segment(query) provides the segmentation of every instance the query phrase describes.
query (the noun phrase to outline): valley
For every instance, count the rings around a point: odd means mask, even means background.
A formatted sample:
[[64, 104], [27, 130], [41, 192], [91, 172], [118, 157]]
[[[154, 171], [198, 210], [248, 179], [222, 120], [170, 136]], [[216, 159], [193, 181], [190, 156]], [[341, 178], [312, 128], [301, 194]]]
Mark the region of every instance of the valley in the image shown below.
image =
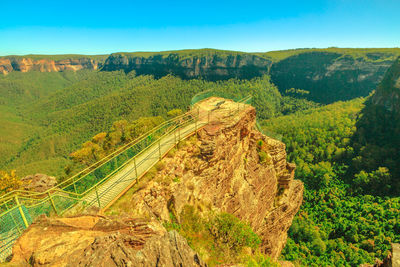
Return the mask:
[[[71, 55], [44, 56], [36, 55], [1, 57], [0, 62], [0, 168], [4, 176], [0, 189], [1, 194], [16, 188], [18, 184], [6, 184], [14, 169], [18, 177], [39, 173], [55, 176], [60, 183], [103, 157], [116, 151], [149, 130], [187, 111], [194, 95], [210, 90], [217, 96], [238, 100], [251, 94], [254, 109], [236, 126], [218, 125], [202, 130], [196, 137], [184, 142], [165, 157], [164, 164], [156, 165], [145, 179], [147, 183], [131, 189], [109, 209], [107, 216], [124, 215], [162, 218], [164, 229], [175, 231], [189, 242], [189, 246], [212, 266], [219, 264], [257, 261], [256, 257], [243, 261], [244, 253], [228, 248], [229, 244], [209, 235], [213, 230], [207, 225], [215, 220], [237, 220], [208, 212], [216, 210], [232, 214], [252, 227], [245, 232], [249, 247], [262, 251], [259, 261], [290, 261], [297, 266], [359, 266], [388, 258], [393, 243], [400, 243], [399, 152], [399, 106], [400, 49], [352, 49], [329, 48], [325, 49], [301, 49], [253, 53], [208, 49], [154, 52], [117, 53], [95, 56]], [[291, 168], [285, 161], [296, 164], [295, 179], [287, 189], [279, 188], [279, 178], [288, 176]], [[216, 151], [214, 163], [205, 168], [203, 162], [208, 162], [207, 151], [211, 146]], [[251, 199], [253, 215], [246, 211], [244, 199]], [[233, 254], [221, 260], [215, 252]], [[198, 228], [192, 221], [203, 220], [204, 228]], [[261, 126], [261, 133], [254, 130], [256, 122]], [[269, 182], [261, 182], [260, 177], [269, 177]], [[208, 245], [216, 246], [214, 251], [207, 250]], [[221, 190], [212, 199], [215, 188]], [[129, 209], [134, 202], [136, 210]]]

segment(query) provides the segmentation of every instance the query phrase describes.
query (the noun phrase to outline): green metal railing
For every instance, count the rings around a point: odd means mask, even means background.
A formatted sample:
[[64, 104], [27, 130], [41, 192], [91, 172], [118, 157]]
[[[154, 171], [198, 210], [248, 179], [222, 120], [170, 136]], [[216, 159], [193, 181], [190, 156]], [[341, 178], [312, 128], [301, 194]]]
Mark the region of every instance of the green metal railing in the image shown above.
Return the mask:
[[[90, 206], [104, 208], [116, 198], [123, 189], [129, 186], [161, 159], [163, 153], [200, 128], [210, 122], [210, 111], [201, 113], [194, 106], [191, 111], [161, 124], [93, 164], [54, 187], [42, 193], [22, 190], [15, 190], [0, 197], [0, 262], [5, 260], [11, 253], [13, 243], [32, 222], [40, 215], [61, 215], [72, 209], [84, 209]], [[231, 110], [232, 114], [239, 112], [244, 104], [251, 104], [251, 95], [238, 101], [238, 108]], [[209, 97], [207, 93], [192, 101], [192, 107], [196, 103]]]

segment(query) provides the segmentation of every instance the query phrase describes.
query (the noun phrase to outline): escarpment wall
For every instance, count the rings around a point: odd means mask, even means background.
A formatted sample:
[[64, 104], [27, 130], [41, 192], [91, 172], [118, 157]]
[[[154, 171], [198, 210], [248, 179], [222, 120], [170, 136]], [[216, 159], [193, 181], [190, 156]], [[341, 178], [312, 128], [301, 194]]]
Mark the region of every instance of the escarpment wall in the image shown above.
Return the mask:
[[14, 71], [27, 72], [31, 71], [48, 72], [54, 72], [70, 70], [75, 71], [83, 69], [97, 70], [101, 64], [96, 60], [88, 58], [70, 59], [57, 60], [45, 59], [36, 59], [21, 57], [4, 57], [0, 59], [0, 73], [7, 74]]
[[135, 70], [138, 75], [144, 74], [153, 75], [156, 77], [161, 77], [170, 74], [178, 76], [185, 79], [194, 78], [202, 78], [213, 81], [217, 80], [233, 78], [248, 79], [260, 76], [267, 74], [271, 64], [270, 60], [250, 54], [215, 55], [199, 56], [195, 55], [188, 57], [181, 56], [178, 54], [173, 53], [166, 55], [158, 54], [147, 57], [120, 53], [110, 55], [107, 59], [102, 70], [107, 71], [111, 71], [123, 69], [127, 72]]

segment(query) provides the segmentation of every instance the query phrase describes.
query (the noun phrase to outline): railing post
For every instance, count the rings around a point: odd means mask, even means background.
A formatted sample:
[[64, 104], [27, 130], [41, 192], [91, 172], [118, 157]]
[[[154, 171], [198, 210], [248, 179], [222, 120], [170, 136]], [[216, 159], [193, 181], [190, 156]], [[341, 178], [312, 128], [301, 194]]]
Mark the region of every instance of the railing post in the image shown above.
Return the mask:
[[136, 161], [136, 155], [134, 158], [134, 165], [135, 169], [136, 181], [138, 179], [138, 175]]
[[26, 218], [20, 203], [18, 197], [19, 196], [15, 196], [15, 200], [19, 210], [21, 216], [25, 226], [27, 229], [29, 226], [29, 225]]
[[[18, 230], [19, 234], [22, 234], [22, 232], [19, 227], [19, 226], [14, 217], [12, 214], [12, 211], [10, 211], [10, 215], [13, 221], [16, 226], [17, 230]], [[7, 203], [5, 203], [5, 206], [8, 211], [9, 209]]]
[[176, 129], [174, 132], [174, 145], [175, 147], [177, 143], [176, 142]]
[[96, 195], [99, 207], [100, 209], [101, 207], [101, 205], [99, 196], [98, 192], [97, 185], [95, 187]]
[[58, 213], [54, 202], [51, 196], [50, 192], [48, 192], [48, 196], [51, 203], [53, 209], [58, 216]]
[[[76, 195], [79, 194], [77, 192], [76, 185], [75, 178], [73, 178], [73, 183], [74, 191]], [[76, 197], [77, 197], [78, 196], [76, 196]]]
[[161, 160], [161, 152], [160, 139], [158, 141], [159, 155], [159, 160]]

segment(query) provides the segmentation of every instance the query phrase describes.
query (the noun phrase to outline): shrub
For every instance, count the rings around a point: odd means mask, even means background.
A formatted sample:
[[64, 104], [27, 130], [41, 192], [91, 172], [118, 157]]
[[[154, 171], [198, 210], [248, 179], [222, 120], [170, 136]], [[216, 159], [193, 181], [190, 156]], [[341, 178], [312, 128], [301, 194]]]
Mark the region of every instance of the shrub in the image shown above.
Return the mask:
[[180, 215], [180, 219], [182, 228], [186, 231], [195, 232], [193, 233], [199, 232], [204, 229], [204, 225], [203, 220], [199, 213], [195, 210], [194, 206], [186, 205], [185, 205]]
[[259, 151], [258, 153], [259, 157], [259, 162], [262, 163], [270, 164], [272, 162], [272, 158], [267, 152], [263, 151]]
[[267, 153], [263, 151], [259, 151], [261, 152], [258, 152], [259, 157], [259, 161], [260, 163], [264, 163], [266, 161], [267, 157]]
[[231, 214], [227, 213], [220, 213], [210, 220], [209, 224], [209, 228], [211, 233], [217, 241], [227, 245], [231, 249], [236, 251], [240, 251], [244, 247], [249, 247], [255, 249], [259, 247], [261, 240], [253, 231], [249, 225], [240, 221], [238, 218]]
[[258, 140], [257, 143], [257, 149], [260, 150], [261, 150], [264, 144], [263, 140]]
[[173, 109], [167, 112], [168, 119], [169, 118], [173, 118], [178, 116], [184, 113], [182, 111], [181, 109]]
[[250, 267], [277, 267], [282, 266], [276, 262], [266, 255], [260, 254], [249, 258], [246, 263], [245, 266]]

